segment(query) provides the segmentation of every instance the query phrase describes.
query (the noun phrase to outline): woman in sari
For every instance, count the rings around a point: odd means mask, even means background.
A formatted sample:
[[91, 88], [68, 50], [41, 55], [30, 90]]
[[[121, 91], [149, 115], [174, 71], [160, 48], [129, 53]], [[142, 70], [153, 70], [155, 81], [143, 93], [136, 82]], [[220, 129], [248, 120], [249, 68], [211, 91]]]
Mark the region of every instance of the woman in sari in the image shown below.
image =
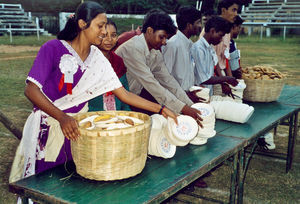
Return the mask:
[[40, 49], [26, 80], [25, 95], [32, 103], [34, 107], [24, 126], [22, 139], [16, 153], [10, 176], [10, 182], [16, 181], [20, 179], [46, 170], [72, 159], [70, 148], [70, 140], [75, 140], [80, 136], [77, 121], [70, 115], [80, 112], [85, 112], [88, 110], [87, 101], [102, 94], [110, 91], [122, 101], [131, 105], [154, 112], [159, 112], [166, 117], [173, 117], [176, 121], [176, 115], [167, 108], [158, 104], [150, 102], [127, 91], [123, 87], [109, 62], [102, 53], [96, 46], [100, 45], [103, 39], [106, 35], [106, 26], [107, 20], [105, 12], [101, 5], [95, 2], [84, 2], [78, 7], [74, 16], [69, 19], [64, 29], [58, 34], [57, 39], [51, 40], [44, 44]]

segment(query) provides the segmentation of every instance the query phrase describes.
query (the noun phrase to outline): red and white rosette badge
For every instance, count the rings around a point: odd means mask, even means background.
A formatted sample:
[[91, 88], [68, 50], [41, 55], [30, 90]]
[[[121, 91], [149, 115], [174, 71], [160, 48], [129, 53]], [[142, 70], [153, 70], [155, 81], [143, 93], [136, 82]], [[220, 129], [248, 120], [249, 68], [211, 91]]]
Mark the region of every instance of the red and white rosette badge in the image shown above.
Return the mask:
[[64, 54], [61, 58], [59, 65], [59, 67], [62, 73], [62, 76], [60, 80], [59, 87], [58, 87], [60, 92], [61, 91], [64, 85], [65, 83], [67, 87], [67, 92], [68, 94], [72, 94], [72, 86], [74, 78], [74, 74], [75, 74], [78, 68], [78, 65], [75, 57], [69, 54]]

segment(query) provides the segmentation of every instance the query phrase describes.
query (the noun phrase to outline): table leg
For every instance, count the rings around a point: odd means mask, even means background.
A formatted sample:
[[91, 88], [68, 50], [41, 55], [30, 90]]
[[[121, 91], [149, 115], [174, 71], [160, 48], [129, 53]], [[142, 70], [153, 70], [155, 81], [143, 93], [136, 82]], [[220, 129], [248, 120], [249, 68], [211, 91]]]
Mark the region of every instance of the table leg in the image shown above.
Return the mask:
[[297, 112], [291, 116], [289, 122], [289, 133], [288, 148], [287, 155], [286, 170], [286, 174], [291, 169], [292, 165], [294, 149], [295, 138], [297, 137], [298, 127], [298, 112]]
[[244, 184], [247, 173], [248, 168], [254, 152], [258, 145], [257, 143], [258, 139], [258, 137], [255, 142], [254, 142], [250, 153], [249, 154], [248, 158], [246, 158], [246, 155], [244, 150], [243, 149], [240, 153], [239, 162], [239, 173], [240, 177], [238, 179], [239, 184], [238, 189], [238, 195], [237, 202], [240, 204], [244, 203], [243, 202], [243, 198]]
[[23, 204], [29, 204], [29, 198], [27, 197], [21, 197], [22, 203]]
[[241, 153], [237, 152], [233, 157], [233, 171], [231, 175], [231, 181], [230, 198], [229, 203], [234, 204], [236, 199], [236, 195], [238, 182], [238, 176], [239, 178], [238, 172], [239, 174], [238, 167], [238, 162], [239, 154]]

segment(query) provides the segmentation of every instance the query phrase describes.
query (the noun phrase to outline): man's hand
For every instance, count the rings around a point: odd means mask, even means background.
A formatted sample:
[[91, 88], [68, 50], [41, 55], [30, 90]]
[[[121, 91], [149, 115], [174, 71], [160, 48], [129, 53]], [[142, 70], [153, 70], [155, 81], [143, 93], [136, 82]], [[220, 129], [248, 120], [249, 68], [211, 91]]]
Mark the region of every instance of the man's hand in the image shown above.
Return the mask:
[[201, 112], [198, 110], [194, 108], [188, 107], [190, 106], [185, 105], [181, 111], [184, 115], [188, 115], [194, 118], [197, 122], [199, 126], [203, 128], [203, 124], [202, 126], [201, 122], [203, 120], [200, 115], [201, 115]]
[[234, 86], [235, 86], [240, 82], [236, 81], [238, 80], [233, 77], [226, 76], [226, 82], [231, 85]]
[[195, 90], [193, 91], [186, 91], [187, 94], [190, 99], [195, 103], [197, 103], [201, 102], [203, 103], [207, 101], [203, 98], [199, 97], [196, 95], [198, 91], [199, 92], [202, 90]]
[[231, 89], [228, 84], [223, 83], [222, 85], [221, 83], [222, 91], [223, 93], [233, 98], [234, 100], [235, 98], [231, 90]]

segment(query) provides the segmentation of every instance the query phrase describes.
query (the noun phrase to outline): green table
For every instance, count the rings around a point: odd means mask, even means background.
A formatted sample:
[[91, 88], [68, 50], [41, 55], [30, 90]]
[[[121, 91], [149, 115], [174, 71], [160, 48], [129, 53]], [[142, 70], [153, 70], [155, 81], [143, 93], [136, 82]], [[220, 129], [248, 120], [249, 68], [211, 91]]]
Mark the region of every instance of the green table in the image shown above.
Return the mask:
[[287, 152], [285, 159], [286, 159], [286, 173], [290, 170], [292, 166], [295, 138], [297, 137], [298, 127], [298, 113], [300, 109], [300, 92], [299, 87], [285, 86], [281, 96], [278, 101], [274, 102], [266, 103], [247, 103], [255, 108], [255, 110], [253, 114], [247, 123], [243, 124], [233, 123], [225, 121], [222, 121], [224, 127], [226, 124], [231, 127], [222, 130], [219, 133], [220, 135], [225, 136], [243, 139], [245, 142], [245, 147], [253, 143], [252, 149], [247, 160], [243, 151], [241, 151], [241, 155], [239, 155], [240, 160], [239, 161], [240, 174], [238, 202], [242, 204], [243, 194], [243, 189], [244, 181], [246, 176], [248, 165], [251, 159], [252, 155], [254, 151], [257, 146], [257, 141], [260, 136], [265, 134], [269, 131], [276, 127], [281, 123], [288, 119], [289, 123], [289, 138]]
[[165, 159], [153, 157], [148, 159], [145, 167], [142, 173], [132, 178], [119, 181], [104, 182], [88, 180], [78, 176], [71, 176], [70, 178], [61, 180], [69, 175], [65, 170], [63, 165], [47, 171], [10, 184], [10, 191], [24, 197], [43, 202], [60, 203], [150, 203], [157, 203], [161, 202], [169, 197], [218, 165], [229, 158], [233, 156], [233, 166], [234, 170], [231, 178], [230, 203], [234, 203], [237, 183], [237, 169], [238, 155], [245, 145], [245, 141], [238, 138], [218, 136], [209, 139], [207, 145], [199, 146], [190, 145], [183, 147], [178, 147], [175, 156], [171, 159]]
[[293, 86], [285, 85], [283, 89], [281, 94], [278, 100], [276, 101], [278, 101], [285, 104], [291, 105], [295, 105], [300, 106], [300, 86]]

